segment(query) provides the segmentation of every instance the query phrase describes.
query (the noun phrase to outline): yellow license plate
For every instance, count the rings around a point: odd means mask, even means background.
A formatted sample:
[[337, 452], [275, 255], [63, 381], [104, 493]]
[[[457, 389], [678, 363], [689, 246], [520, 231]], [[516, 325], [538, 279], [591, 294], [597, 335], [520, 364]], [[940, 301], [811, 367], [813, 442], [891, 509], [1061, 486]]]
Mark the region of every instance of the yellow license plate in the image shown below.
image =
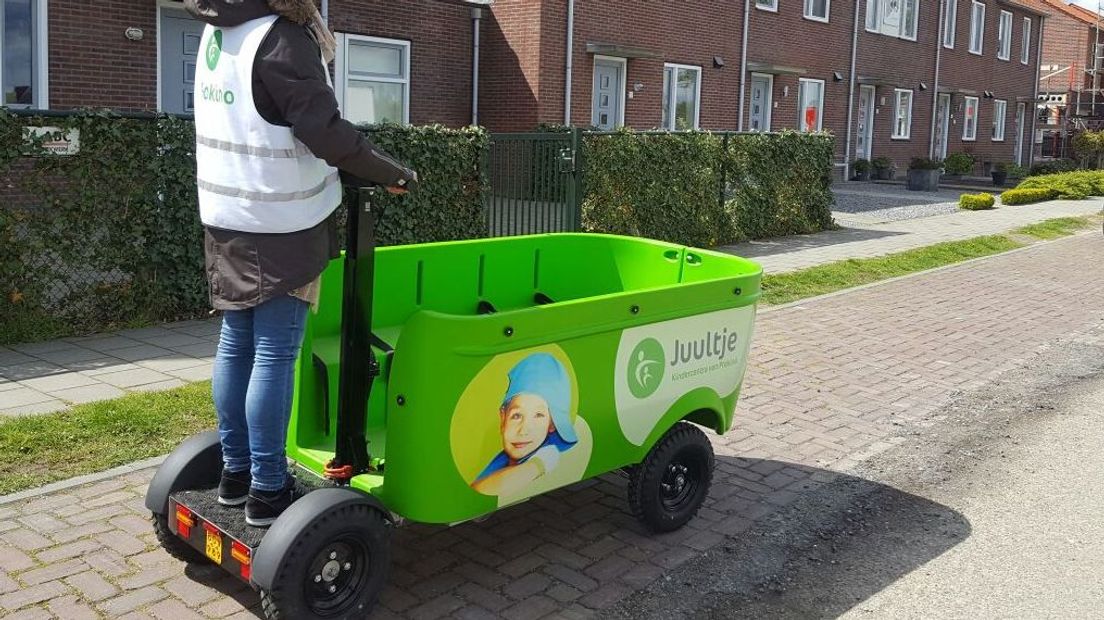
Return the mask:
[[205, 550], [206, 555], [216, 563], [221, 564], [223, 553], [223, 543], [221, 533], [216, 530], [206, 529]]

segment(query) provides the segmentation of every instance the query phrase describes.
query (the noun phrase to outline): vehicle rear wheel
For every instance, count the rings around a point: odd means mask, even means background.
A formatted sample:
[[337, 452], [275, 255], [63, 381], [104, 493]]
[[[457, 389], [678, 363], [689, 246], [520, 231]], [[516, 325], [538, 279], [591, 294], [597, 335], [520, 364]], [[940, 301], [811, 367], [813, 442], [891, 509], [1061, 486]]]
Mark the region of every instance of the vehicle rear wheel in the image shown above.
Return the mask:
[[386, 582], [390, 563], [390, 528], [379, 510], [367, 504], [346, 504], [320, 514], [297, 535], [274, 579], [271, 588], [261, 592], [262, 608], [268, 620], [295, 620], [312, 618], [341, 619], [366, 618]]
[[714, 455], [712, 447], [704, 433], [695, 425], [680, 421], [668, 431], [649, 452], [642, 463], [629, 471], [628, 500], [634, 516], [651, 531], [658, 533], [669, 532], [680, 528], [695, 516], [708, 494], [714, 467]]
[[169, 529], [166, 515], [153, 514], [153, 524], [156, 537], [161, 547], [174, 558], [192, 564], [208, 563], [209, 561], [204, 555], [180, 538]]

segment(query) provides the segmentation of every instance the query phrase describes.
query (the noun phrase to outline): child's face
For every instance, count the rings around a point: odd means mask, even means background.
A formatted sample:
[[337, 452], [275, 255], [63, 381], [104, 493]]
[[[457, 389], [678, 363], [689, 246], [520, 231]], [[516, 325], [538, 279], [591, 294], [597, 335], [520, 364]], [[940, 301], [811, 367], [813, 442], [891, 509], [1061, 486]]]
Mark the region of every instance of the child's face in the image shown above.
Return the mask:
[[511, 460], [516, 461], [526, 457], [541, 446], [552, 429], [552, 420], [548, 404], [542, 397], [530, 394], [518, 394], [500, 409], [504, 450]]

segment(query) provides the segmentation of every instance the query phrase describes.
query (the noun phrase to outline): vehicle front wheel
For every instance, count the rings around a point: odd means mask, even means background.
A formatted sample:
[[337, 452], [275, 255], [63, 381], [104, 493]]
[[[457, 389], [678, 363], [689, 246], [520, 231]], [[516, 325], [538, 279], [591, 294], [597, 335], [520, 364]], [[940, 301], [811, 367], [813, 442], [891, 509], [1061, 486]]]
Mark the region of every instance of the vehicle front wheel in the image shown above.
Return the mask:
[[629, 471], [628, 499], [633, 515], [652, 531], [658, 533], [669, 532], [680, 528], [696, 515], [707, 495], [711, 483], [714, 465], [714, 452], [708, 439], [698, 426], [685, 422], [679, 422], [668, 431], [649, 452], [642, 463]]

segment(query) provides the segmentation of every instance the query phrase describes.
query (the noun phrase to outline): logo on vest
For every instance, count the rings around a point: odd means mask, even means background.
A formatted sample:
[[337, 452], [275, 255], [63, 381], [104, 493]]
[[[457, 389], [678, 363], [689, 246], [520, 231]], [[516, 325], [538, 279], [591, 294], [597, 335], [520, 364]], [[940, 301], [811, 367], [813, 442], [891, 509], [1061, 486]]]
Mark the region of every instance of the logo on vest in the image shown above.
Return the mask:
[[208, 43], [205, 53], [207, 66], [213, 72], [216, 68], [221, 56], [223, 37], [223, 32], [220, 30], [214, 30], [213, 34]]

